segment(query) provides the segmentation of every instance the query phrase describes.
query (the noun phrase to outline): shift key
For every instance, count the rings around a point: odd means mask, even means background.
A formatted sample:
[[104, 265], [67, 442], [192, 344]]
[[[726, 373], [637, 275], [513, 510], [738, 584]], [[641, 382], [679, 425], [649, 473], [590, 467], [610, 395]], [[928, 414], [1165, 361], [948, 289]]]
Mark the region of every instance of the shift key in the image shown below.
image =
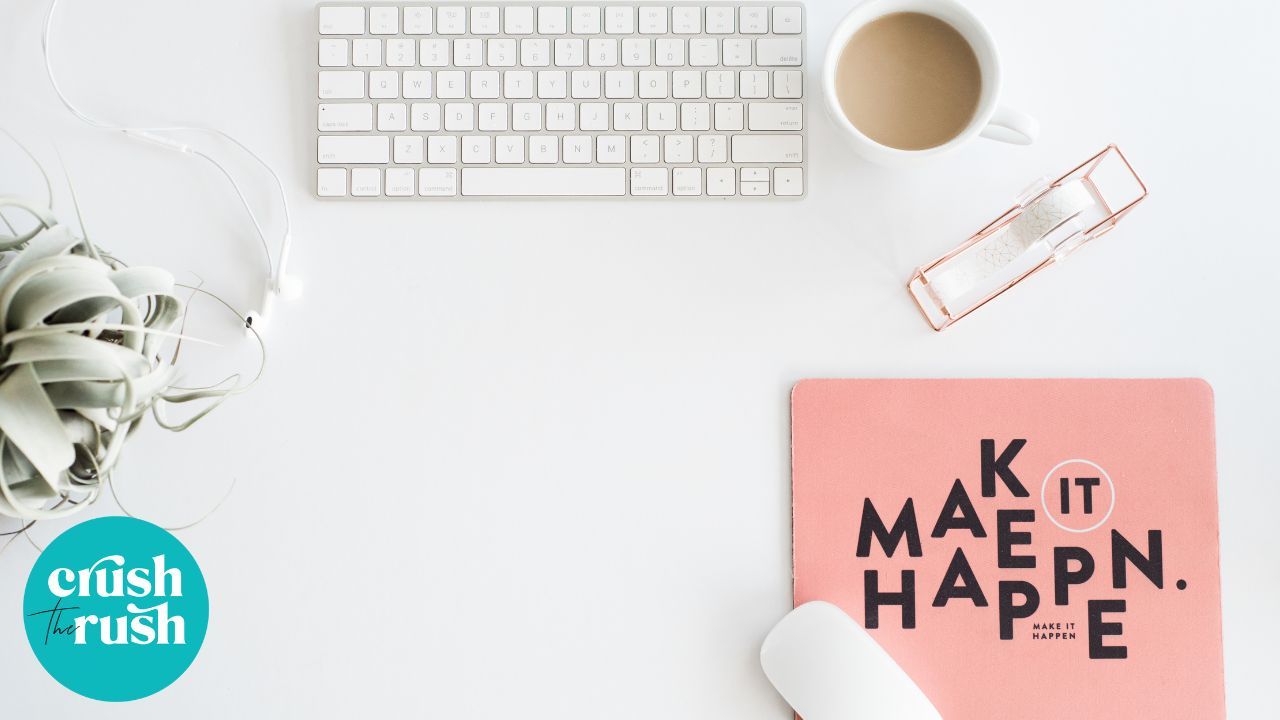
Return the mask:
[[386, 164], [390, 162], [390, 138], [386, 136], [369, 136], [354, 135], [350, 136], [322, 136], [318, 138], [318, 162], [322, 164]]
[[752, 134], [748, 135], [735, 135], [732, 139], [732, 162], [737, 163], [798, 163], [803, 161], [803, 138], [799, 135], [773, 135]]

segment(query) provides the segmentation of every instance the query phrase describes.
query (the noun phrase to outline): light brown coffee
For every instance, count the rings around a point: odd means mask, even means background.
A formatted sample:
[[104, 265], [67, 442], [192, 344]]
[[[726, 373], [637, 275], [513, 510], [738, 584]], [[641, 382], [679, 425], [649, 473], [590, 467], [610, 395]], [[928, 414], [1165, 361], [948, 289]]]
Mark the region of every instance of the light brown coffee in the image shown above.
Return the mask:
[[969, 125], [976, 111], [982, 89], [981, 71], [974, 50], [957, 30], [940, 19], [922, 13], [900, 12], [878, 18], [855, 32], [842, 52], [836, 71], [836, 92], [843, 111], [855, 127], [877, 143], [904, 150], [922, 150], [942, 145], [957, 136]]

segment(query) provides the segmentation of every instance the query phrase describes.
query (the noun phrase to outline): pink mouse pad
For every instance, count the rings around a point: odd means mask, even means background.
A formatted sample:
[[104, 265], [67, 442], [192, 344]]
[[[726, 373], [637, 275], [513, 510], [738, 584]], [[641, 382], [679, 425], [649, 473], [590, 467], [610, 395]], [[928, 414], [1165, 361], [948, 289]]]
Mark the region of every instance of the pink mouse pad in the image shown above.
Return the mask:
[[805, 380], [792, 390], [794, 603], [829, 600], [864, 626], [925, 692], [946, 720], [1153, 718], [1213, 719], [1225, 717], [1212, 388], [1198, 379], [1153, 380]]

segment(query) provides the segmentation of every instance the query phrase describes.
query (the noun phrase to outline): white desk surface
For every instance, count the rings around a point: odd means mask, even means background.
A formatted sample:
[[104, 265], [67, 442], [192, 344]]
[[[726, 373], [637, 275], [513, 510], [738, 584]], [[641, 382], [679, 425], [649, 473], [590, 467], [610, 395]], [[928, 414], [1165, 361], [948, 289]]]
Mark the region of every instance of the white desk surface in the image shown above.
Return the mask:
[[[212, 517], [179, 535], [199, 559], [211, 588], [213, 617], [205, 646], [187, 674], [160, 695], [126, 706], [95, 703], [66, 693], [34, 662], [22, 634], [19, 595], [36, 551], [22, 541], [0, 554], [0, 663], [5, 711], [13, 716], [167, 717], [409, 715], [443, 718], [789, 718], [757, 666], [759, 640], [790, 606], [788, 388], [809, 376], [1204, 376], [1216, 388], [1227, 694], [1232, 717], [1253, 717], [1274, 706], [1280, 584], [1274, 451], [1280, 426], [1280, 345], [1269, 320], [1280, 250], [1275, 223], [1280, 9], [1266, 2], [971, 1], [1003, 47], [1007, 101], [1039, 117], [1043, 139], [1030, 149], [981, 141], [919, 170], [889, 171], [863, 164], [841, 144], [816, 95], [817, 62], [808, 69], [809, 195], [803, 202], [627, 204], [616, 202], [330, 204], [311, 198], [313, 11], [311, 1], [65, 0], [57, 63], [67, 92], [96, 114], [134, 123], [204, 122], [232, 132], [279, 168], [295, 210], [294, 272], [307, 284], [302, 300], [281, 307], [271, 334], [266, 381], [180, 437], [149, 428], [131, 446], [118, 483], [131, 511], [165, 525], [202, 515], [236, 479], [232, 495]], [[38, 38], [44, 0], [0, 4], [0, 124], [26, 139], [54, 171], [60, 148], [96, 239], [126, 259], [194, 274], [239, 306], [255, 301], [261, 255], [220, 176], [200, 162], [79, 124], [58, 105], [42, 72]], [[926, 328], [902, 286], [910, 271], [994, 217], [1030, 179], [1065, 170], [1110, 142], [1119, 142], [1151, 188], [1151, 198], [1110, 236], [940, 336]], [[809, 1], [807, 41], [811, 60], [852, 2]], [[252, 362], [245, 344], [187, 357], [196, 378]], [[3, 192], [38, 193], [35, 177], [5, 148], [0, 173]], [[229, 321], [210, 311], [197, 321], [207, 335], [227, 334]], [[66, 526], [47, 522], [31, 532], [42, 543]]]

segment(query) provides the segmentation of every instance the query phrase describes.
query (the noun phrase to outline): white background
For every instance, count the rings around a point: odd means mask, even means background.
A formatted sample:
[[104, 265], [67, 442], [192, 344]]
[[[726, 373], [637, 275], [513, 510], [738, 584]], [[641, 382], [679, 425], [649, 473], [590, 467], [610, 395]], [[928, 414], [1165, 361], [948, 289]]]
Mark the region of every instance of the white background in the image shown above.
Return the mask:
[[[36, 663], [23, 638], [19, 596], [37, 551], [22, 539], [0, 554], [0, 676], [6, 714], [22, 716], [371, 716], [378, 712], [447, 718], [788, 718], [757, 665], [758, 642], [790, 603], [788, 388], [810, 376], [1204, 376], [1216, 388], [1227, 693], [1232, 717], [1256, 717], [1274, 706], [1280, 575], [1275, 530], [1280, 488], [1275, 479], [1280, 356], [1272, 322], [1280, 252], [1275, 224], [1280, 16], [1273, 2], [972, 1], [1003, 49], [1007, 101], [1041, 119], [1042, 141], [1027, 149], [981, 141], [919, 169], [892, 172], [863, 164], [844, 148], [812, 92], [807, 103], [810, 196], [802, 202], [703, 203], [541, 202], [334, 204], [311, 199], [313, 8], [310, 0], [65, 0], [56, 64], [69, 94], [99, 115], [130, 123], [204, 122], [227, 130], [260, 152], [280, 171], [295, 212], [294, 272], [306, 283], [304, 298], [279, 309], [265, 382], [181, 436], [149, 428], [133, 441], [117, 479], [122, 499], [138, 515], [171, 526], [202, 516], [236, 482], [224, 506], [181, 538], [199, 559], [211, 588], [213, 617], [205, 646], [188, 674], [160, 695], [122, 707], [86, 701], [63, 690]], [[92, 237], [133, 264], [160, 264], [242, 306], [255, 302], [262, 254], [221, 178], [201, 162], [78, 123], [55, 101], [42, 70], [38, 38], [44, 0], [6, 0], [0, 7], [0, 124], [29, 142], [60, 182], [55, 145], [81, 199]], [[1072, 167], [1111, 141], [1120, 144], [1152, 189], [1150, 199], [1112, 234], [941, 335], [929, 331], [902, 287], [912, 268], [954, 245], [1006, 208], [1028, 181]], [[185, 357], [194, 380], [253, 366], [228, 317], [203, 305], [189, 328], [232, 344]], [[851, 2], [808, 3], [808, 88], [817, 88], [816, 56]], [[0, 191], [40, 197], [39, 179], [10, 149], [0, 150]], [[43, 544], [67, 525], [47, 522], [30, 533]], [[247, 173], [254, 199], [266, 198], [265, 185]], [[118, 512], [109, 499], [90, 513]]]

